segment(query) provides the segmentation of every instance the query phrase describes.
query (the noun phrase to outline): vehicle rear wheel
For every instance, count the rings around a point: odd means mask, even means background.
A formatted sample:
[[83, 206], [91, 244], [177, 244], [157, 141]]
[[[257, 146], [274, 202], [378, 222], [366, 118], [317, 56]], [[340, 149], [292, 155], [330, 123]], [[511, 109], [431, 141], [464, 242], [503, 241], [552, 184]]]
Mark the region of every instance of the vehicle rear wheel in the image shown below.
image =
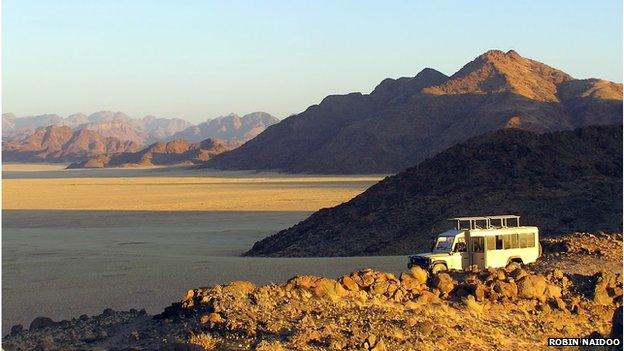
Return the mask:
[[436, 274], [443, 271], [446, 271], [447, 269], [446, 265], [442, 263], [437, 263], [432, 266], [431, 271], [432, 274]]

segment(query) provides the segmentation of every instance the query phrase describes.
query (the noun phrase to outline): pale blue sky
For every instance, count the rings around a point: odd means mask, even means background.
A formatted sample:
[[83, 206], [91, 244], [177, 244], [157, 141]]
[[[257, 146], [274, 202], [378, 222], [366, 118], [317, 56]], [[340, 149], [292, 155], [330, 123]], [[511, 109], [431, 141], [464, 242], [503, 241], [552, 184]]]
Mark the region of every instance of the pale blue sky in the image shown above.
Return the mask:
[[524, 56], [539, 60], [579, 78], [597, 77], [622, 82], [622, 1], [247, 1], [47, 0], [4, 0], [3, 5], [3, 110], [21, 115], [48, 113], [68, 114], [76, 112], [88, 113], [104, 109], [123, 111], [139, 118], [147, 114], [184, 117], [195, 122], [230, 112], [245, 113], [262, 109], [281, 118], [301, 111], [328, 95], [357, 91], [368, 93], [385, 77], [413, 76], [426, 66], [450, 75], [484, 51], [495, 48], [505, 50], [514, 49]]

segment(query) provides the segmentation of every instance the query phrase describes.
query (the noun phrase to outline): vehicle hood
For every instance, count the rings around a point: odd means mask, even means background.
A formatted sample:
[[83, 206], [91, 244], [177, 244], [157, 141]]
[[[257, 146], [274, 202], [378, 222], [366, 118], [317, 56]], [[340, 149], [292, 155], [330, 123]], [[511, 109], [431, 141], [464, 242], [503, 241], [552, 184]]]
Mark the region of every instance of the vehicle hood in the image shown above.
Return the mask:
[[412, 257], [421, 257], [431, 259], [442, 258], [446, 258], [450, 256], [448, 253], [443, 252], [439, 252], [433, 253], [434, 252], [431, 252], [427, 253], [421, 253], [409, 256]]

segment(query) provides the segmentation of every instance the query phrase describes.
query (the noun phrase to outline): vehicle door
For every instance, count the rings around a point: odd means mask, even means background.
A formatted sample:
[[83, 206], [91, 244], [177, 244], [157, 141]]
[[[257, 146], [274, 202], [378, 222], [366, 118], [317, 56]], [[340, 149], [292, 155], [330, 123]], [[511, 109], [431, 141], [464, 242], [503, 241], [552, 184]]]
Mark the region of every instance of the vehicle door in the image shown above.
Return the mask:
[[471, 237], [470, 243], [471, 245], [470, 256], [470, 265], [475, 265], [481, 268], [485, 268], [484, 242], [484, 237]]
[[457, 267], [453, 268], [462, 269], [467, 269], [470, 265], [470, 256], [465, 237], [463, 236], [458, 236], [455, 241], [454, 248], [452, 255], [454, 256], [457, 261]]

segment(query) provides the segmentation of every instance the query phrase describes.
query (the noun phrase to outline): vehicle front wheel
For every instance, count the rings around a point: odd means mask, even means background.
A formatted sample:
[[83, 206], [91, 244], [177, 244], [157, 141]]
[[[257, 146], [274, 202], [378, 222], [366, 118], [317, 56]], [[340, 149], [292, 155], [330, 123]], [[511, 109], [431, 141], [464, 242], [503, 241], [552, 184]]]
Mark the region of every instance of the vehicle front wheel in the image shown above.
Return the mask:
[[432, 274], [436, 274], [443, 271], [447, 270], [447, 268], [445, 264], [441, 263], [435, 263], [431, 268], [431, 272]]

